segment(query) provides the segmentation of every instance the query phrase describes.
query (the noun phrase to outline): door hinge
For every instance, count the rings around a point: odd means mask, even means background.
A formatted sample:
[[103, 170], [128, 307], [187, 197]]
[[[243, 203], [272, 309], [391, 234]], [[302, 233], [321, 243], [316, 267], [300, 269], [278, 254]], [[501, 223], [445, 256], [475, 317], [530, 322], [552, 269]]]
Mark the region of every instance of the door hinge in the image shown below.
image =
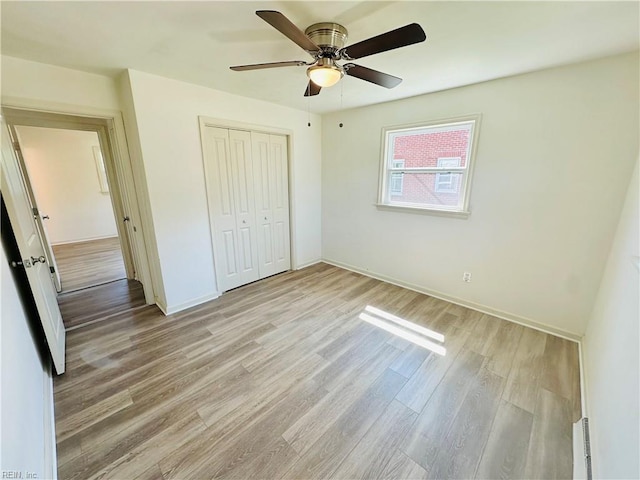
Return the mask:
[[32, 210], [34, 217], [38, 217], [39, 216], [39, 212], [37, 208], [35, 207], [33, 207]]
[[54, 267], [50, 266], [50, 272], [51, 274], [55, 274], [56, 271]]
[[13, 143], [13, 147], [15, 151], [20, 152], [21, 152], [21, 150], [20, 145], [18, 141], [14, 141]]

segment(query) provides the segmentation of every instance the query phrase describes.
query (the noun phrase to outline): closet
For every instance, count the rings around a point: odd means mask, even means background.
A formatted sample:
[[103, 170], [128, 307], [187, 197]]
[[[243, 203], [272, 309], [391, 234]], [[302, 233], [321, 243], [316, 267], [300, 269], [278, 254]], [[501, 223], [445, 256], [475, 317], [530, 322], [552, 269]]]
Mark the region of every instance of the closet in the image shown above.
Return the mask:
[[290, 246], [287, 136], [207, 126], [203, 126], [202, 133], [207, 193], [218, 290], [222, 292], [290, 269]]

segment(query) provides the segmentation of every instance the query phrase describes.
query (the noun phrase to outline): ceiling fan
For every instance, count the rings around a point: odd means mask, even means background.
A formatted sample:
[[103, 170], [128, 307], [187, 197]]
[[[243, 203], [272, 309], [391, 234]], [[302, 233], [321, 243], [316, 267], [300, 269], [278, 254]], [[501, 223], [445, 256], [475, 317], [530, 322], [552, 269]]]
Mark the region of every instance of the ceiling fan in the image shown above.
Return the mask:
[[[314, 58], [311, 62], [299, 61], [289, 61], [233, 66], [229, 68], [234, 71], [240, 71], [295, 66], [307, 66], [307, 73], [309, 80], [304, 96], [313, 96], [319, 94], [322, 88], [335, 85], [345, 74], [388, 88], [392, 88], [400, 84], [402, 79], [385, 73], [355, 64], [349, 61], [421, 42], [427, 38], [420, 25], [413, 23], [351, 45], [344, 48], [348, 33], [345, 27], [336, 23], [324, 22], [311, 25], [303, 32], [280, 12], [268, 10], [258, 10], [256, 14], [306, 51]], [[350, 62], [339, 66], [337, 62], [343, 60]]]

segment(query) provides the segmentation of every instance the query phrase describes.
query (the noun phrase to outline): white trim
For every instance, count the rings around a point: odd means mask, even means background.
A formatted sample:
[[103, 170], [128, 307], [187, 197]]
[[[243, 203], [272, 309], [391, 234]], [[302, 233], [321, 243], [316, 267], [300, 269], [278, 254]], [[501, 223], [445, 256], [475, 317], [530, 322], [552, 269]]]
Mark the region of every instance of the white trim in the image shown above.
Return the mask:
[[221, 295], [217, 292], [213, 292], [215, 293], [193, 299], [186, 302], [180, 303], [182, 304], [168, 306], [160, 305], [160, 302], [157, 302], [157, 305], [164, 314], [166, 316], [171, 315], [195, 306], [217, 299]]
[[199, 116], [200, 125], [203, 126], [237, 130], [258, 132], [263, 133], [284, 135], [289, 137], [293, 136], [293, 130], [257, 124], [253, 124], [231, 120], [203, 116]]
[[488, 306], [468, 301], [417, 285], [399, 280], [388, 276], [365, 270], [355, 266], [336, 261], [323, 258], [323, 262], [373, 278], [421, 293], [490, 315], [518, 324], [578, 343], [580, 342], [580, 337], [574, 333], [523, 317], [496, 309]]
[[97, 146], [93, 146], [92, 149], [96, 166], [97, 174], [99, 183], [100, 193], [109, 193], [109, 187], [107, 179], [106, 169], [102, 152], [99, 145]]
[[469, 211], [450, 210], [450, 211], [442, 209], [438, 210], [430, 209], [422, 207], [406, 205], [401, 205], [397, 204], [373, 204], [380, 210], [397, 211], [407, 213], [413, 213], [429, 215], [451, 217], [463, 219], [467, 219], [471, 215]]

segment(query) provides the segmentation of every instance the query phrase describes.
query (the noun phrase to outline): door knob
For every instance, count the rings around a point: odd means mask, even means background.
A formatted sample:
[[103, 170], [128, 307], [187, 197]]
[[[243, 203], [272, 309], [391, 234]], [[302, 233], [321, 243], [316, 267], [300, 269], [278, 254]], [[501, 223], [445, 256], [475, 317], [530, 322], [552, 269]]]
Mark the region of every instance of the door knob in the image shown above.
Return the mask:
[[43, 220], [47, 220], [51, 218], [47, 215], [43, 215], [42, 218]]
[[123, 219], [124, 222], [126, 222], [130, 221], [130, 217], [129, 216], [125, 216]]
[[38, 257], [38, 258], [31, 256], [31, 260], [33, 264], [40, 263], [46, 263], [46, 258], [43, 256]]

